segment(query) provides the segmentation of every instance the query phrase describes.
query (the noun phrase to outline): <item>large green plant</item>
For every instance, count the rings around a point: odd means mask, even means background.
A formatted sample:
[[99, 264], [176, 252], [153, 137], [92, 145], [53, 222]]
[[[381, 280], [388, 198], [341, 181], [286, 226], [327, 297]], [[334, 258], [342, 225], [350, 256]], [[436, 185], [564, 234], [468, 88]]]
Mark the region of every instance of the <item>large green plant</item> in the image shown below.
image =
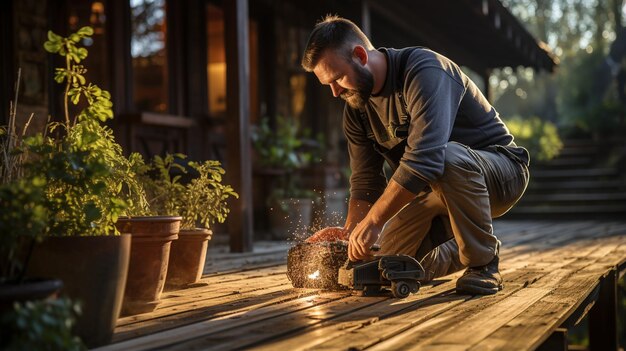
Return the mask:
[[[84, 27], [64, 38], [49, 31], [44, 47], [48, 52], [57, 54], [64, 58], [65, 66], [55, 69], [55, 82], [64, 85], [64, 122], [49, 122], [42, 133], [24, 140], [23, 152], [26, 156], [24, 177], [41, 177], [45, 184], [45, 206], [50, 217], [44, 233], [48, 235], [98, 235], [116, 233], [114, 225], [119, 215], [147, 206], [143, 190], [136, 178], [136, 171], [143, 163], [140, 155], [134, 154], [127, 158], [122, 154], [122, 149], [115, 141], [112, 130], [103, 123], [113, 117], [112, 103], [108, 92], [87, 81], [84, 75], [87, 70], [81, 63], [88, 55], [87, 49], [78, 46], [83, 39], [89, 38], [94, 33], [90, 27]], [[73, 114], [69, 104], [73, 105], [77, 113]]]
[[[182, 216], [181, 228], [192, 229], [199, 225], [210, 229], [216, 222], [223, 223], [230, 212], [227, 201], [230, 196], [238, 198], [238, 195], [230, 185], [223, 184], [223, 176], [225, 172], [218, 161], [209, 160], [201, 163], [195, 162], [185, 162], [186, 156], [181, 154], [168, 154], [163, 158], [156, 156], [147, 171], [142, 177], [148, 196], [150, 207], [153, 214]], [[185, 184], [181, 183], [182, 176], [191, 173], [191, 180]], [[185, 165], [189, 167], [191, 172], [187, 171]]]
[[308, 130], [301, 130], [297, 121], [278, 116], [276, 120], [276, 131], [270, 127], [268, 118], [263, 118], [252, 134], [253, 145], [258, 155], [257, 159], [261, 167], [277, 171], [278, 186], [272, 190], [271, 199], [284, 198], [315, 197], [315, 193], [301, 188], [297, 171], [307, 167], [319, 160], [318, 150], [320, 151], [319, 143], [308, 148], [302, 141], [310, 137]]

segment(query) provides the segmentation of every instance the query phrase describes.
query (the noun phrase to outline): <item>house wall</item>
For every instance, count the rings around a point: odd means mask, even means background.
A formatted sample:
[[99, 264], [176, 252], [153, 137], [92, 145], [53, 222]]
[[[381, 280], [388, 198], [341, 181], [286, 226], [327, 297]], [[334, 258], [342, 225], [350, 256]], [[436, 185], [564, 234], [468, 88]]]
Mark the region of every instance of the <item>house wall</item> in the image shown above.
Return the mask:
[[[0, 2], [0, 32], [3, 38], [0, 71], [0, 109], [7, 111], [17, 68], [22, 66], [19, 112], [19, 124], [33, 111], [42, 125], [49, 114], [56, 118], [61, 114], [60, 89], [52, 80], [53, 67], [59, 64], [42, 50], [48, 28], [63, 35], [85, 24], [97, 25], [101, 31], [94, 36], [96, 45], [89, 47], [90, 55], [86, 62], [91, 80], [112, 93], [116, 118], [112, 123], [117, 139], [127, 152], [138, 151], [148, 157], [166, 152], [184, 152], [194, 159], [217, 159], [223, 162], [228, 173], [241, 173], [241, 159], [227, 153], [228, 145], [241, 140], [241, 130], [227, 128], [234, 117], [224, 106], [227, 96], [210, 94], [220, 89], [226, 92], [223, 61], [212, 61], [227, 47], [226, 42], [216, 45], [216, 35], [223, 38], [231, 27], [215, 32], [212, 26], [224, 18], [226, 8], [237, 0], [163, 0], [166, 20], [160, 27], [167, 36], [163, 65], [146, 65], [142, 69], [132, 57], [131, 39], [133, 34], [131, 1], [134, 5], [139, 0], [10, 0]], [[310, 29], [326, 14], [339, 14], [363, 26], [364, 13], [374, 46], [396, 47], [435, 44], [448, 51], [450, 57], [478, 71], [479, 76], [486, 77], [485, 62], [495, 65], [500, 57], [508, 63], [515, 57], [515, 50], [506, 50], [506, 56], [494, 55], [494, 51], [508, 35], [518, 43], [528, 36], [508, 21], [506, 27], [493, 26], [493, 17], [504, 11], [499, 1], [482, 2], [482, 7], [473, 3], [446, 1], [422, 3], [406, 0], [399, 0], [388, 3], [364, 0], [328, 0], [308, 1], [286, 0], [247, 0], [230, 9], [243, 5], [248, 12], [248, 46], [251, 62], [234, 71], [246, 75], [249, 84], [245, 99], [250, 101], [247, 121], [253, 125], [266, 115], [273, 122], [279, 114], [297, 121], [314, 135], [323, 134], [325, 150], [322, 164], [302, 172], [306, 187], [322, 191], [346, 185], [344, 171], [347, 166], [347, 156], [341, 124], [343, 101], [332, 97], [329, 87], [321, 86], [313, 74], [304, 72], [299, 63]], [[253, 194], [242, 194], [254, 198], [255, 226], [262, 230], [266, 228], [264, 211], [268, 180], [255, 173]], [[458, 31], [463, 22], [456, 19], [468, 17], [479, 37], [468, 36], [458, 39]], [[140, 105], [139, 97], [149, 98], [159, 95], [164, 97], [155, 104]], [[138, 75], [153, 82], [138, 90]], [[477, 44], [489, 43], [488, 50], [472, 50]], [[245, 151], [238, 155], [252, 155], [248, 161], [254, 163], [254, 153]], [[519, 62], [525, 62], [524, 53], [519, 52]], [[97, 16], [99, 5], [103, 10], [103, 16]], [[463, 45], [455, 44], [462, 39]]]
[[[50, 66], [47, 55], [43, 48], [49, 26], [48, 13], [49, 1], [23, 1], [13, 2], [9, 1], [2, 4], [2, 22], [0, 30], [2, 37], [2, 86], [0, 92], [3, 100], [0, 105], [2, 109], [1, 118], [4, 122], [8, 121], [9, 111], [11, 106], [15, 107], [17, 97], [16, 120], [16, 129], [21, 132], [32, 113], [33, 117], [29, 127], [30, 132], [41, 131], [49, 113], [50, 92], [48, 88], [50, 83], [48, 78]], [[19, 93], [15, 94], [16, 83], [19, 83]]]

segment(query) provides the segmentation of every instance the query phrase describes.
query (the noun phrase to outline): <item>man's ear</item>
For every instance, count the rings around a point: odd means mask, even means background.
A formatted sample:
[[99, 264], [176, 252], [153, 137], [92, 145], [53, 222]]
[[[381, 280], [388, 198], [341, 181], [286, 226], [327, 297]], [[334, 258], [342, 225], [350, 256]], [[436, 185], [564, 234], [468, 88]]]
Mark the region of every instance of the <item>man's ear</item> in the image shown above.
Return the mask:
[[357, 45], [356, 45], [353, 50], [353, 57], [356, 58], [359, 63], [364, 66], [367, 64], [368, 60], [368, 55], [367, 51], [363, 46]]

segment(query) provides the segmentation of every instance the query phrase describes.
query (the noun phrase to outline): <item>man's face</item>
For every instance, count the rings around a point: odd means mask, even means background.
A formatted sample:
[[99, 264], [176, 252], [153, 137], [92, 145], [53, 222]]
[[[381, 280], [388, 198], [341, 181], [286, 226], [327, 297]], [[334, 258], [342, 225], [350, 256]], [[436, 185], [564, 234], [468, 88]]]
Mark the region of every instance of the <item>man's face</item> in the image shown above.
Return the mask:
[[321, 83], [330, 86], [334, 96], [343, 98], [352, 108], [360, 109], [364, 108], [371, 94], [374, 85], [372, 73], [357, 61], [355, 57], [348, 59], [332, 50], [326, 50], [313, 71]]

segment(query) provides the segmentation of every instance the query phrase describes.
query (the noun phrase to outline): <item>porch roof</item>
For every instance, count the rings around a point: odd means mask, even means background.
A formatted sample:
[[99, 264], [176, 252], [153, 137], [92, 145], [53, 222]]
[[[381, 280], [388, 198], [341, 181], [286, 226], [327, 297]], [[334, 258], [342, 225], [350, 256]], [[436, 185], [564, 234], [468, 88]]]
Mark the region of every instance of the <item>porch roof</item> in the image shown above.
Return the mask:
[[[407, 46], [408, 42], [428, 47], [449, 57], [458, 63], [481, 73], [493, 68], [522, 66], [552, 72], [559, 60], [552, 54], [546, 44], [534, 38], [518, 20], [497, 0], [445, 0], [429, 1], [399, 0], [382, 2], [373, 1], [367, 2], [371, 12], [371, 25], [374, 44], [378, 46]], [[402, 34], [398, 34], [397, 28], [401, 30]]]

